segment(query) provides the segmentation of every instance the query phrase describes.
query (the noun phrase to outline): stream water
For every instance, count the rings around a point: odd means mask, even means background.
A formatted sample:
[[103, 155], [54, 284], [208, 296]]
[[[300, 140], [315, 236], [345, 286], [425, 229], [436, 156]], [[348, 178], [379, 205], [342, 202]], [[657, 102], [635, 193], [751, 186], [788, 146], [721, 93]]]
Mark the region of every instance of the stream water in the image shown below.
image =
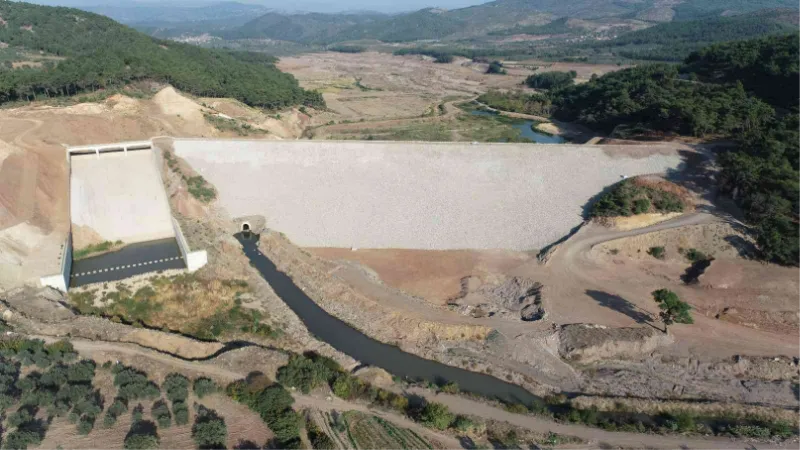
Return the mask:
[[[533, 131], [534, 122], [529, 120], [521, 119], [517, 119], [510, 125], [514, 128], [520, 130], [521, 136], [528, 139], [536, 143], [549, 144], [557, 144], [566, 142], [565, 139], [559, 136], [551, 135]], [[477, 110], [472, 110], [469, 114], [479, 116], [496, 116], [500, 114], [491, 111]]]
[[450, 381], [458, 383], [461, 390], [499, 399], [501, 401], [531, 405], [535, 403], [541, 404], [542, 399], [521, 387], [484, 374], [472, 372], [426, 359], [404, 352], [397, 347], [374, 340], [324, 311], [295, 284], [288, 275], [278, 270], [275, 264], [258, 249], [258, 235], [246, 232], [234, 235], [242, 246], [245, 254], [278, 296], [294, 311], [313, 335], [340, 351], [365, 364], [382, 368], [393, 375], [414, 380], [423, 379], [439, 384]]

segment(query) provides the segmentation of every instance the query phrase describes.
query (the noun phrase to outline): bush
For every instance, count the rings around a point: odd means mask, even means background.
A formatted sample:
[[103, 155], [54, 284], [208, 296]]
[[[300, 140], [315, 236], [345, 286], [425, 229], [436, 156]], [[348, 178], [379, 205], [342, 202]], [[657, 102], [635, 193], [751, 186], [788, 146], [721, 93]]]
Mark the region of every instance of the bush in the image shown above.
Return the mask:
[[650, 200], [646, 198], [640, 198], [633, 201], [633, 214], [643, 214], [648, 212], [651, 206]]
[[450, 427], [455, 419], [454, 414], [449, 411], [448, 407], [440, 403], [432, 402], [428, 402], [420, 413], [419, 420], [422, 424], [428, 427], [440, 430], [444, 430]]
[[225, 448], [228, 433], [226, 424], [222, 418], [217, 415], [215, 411], [200, 406], [195, 422], [192, 428], [192, 437], [199, 448]]
[[149, 399], [153, 399], [159, 397], [161, 393], [158, 385], [148, 379], [146, 373], [118, 364], [111, 369], [114, 374], [114, 383], [118, 388], [118, 396], [126, 400]]
[[664, 259], [665, 255], [665, 248], [662, 246], [655, 246], [648, 249], [647, 253], [655, 258], [660, 259]]
[[458, 383], [454, 382], [449, 382], [441, 386], [440, 390], [443, 392], [451, 394], [456, 394], [460, 392], [459, 386]]
[[467, 433], [473, 430], [475, 426], [475, 422], [470, 418], [466, 416], [462, 415], [458, 415], [455, 419], [452, 426], [459, 432], [463, 433]]
[[226, 388], [226, 393], [236, 401], [246, 404], [251, 409], [259, 414], [275, 435], [278, 447], [286, 448], [294, 446], [299, 442], [300, 424], [299, 418], [291, 406], [295, 402], [290, 393], [282, 386], [278, 384], [273, 384], [264, 388], [255, 388], [243, 380], [229, 384]]
[[175, 401], [172, 406], [172, 410], [175, 420], [176, 425], [180, 426], [185, 425], [189, 423], [189, 411], [188, 407], [186, 403], [181, 401]]
[[158, 449], [160, 444], [158, 436], [151, 434], [129, 434], [124, 441], [124, 448], [130, 450], [139, 450]]
[[575, 71], [564, 72], [562, 71], [550, 71], [531, 75], [524, 81], [529, 87], [537, 89], [557, 89], [572, 85], [577, 75]]
[[144, 407], [140, 404], [139, 404], [133, 409], [132, 414], [132, 420], [134, 423], [143, 421]]
[[40, 444], [44, 436], [40, 432], [33, 430], [19, 429], [12, 432], [7, 435], [4, 444], [4, 448], [8, 449], [23, 450], [28, 448], [28, 446], [36, 446]]
[[163, 384], [163, 389], [165, 390], [167, 399], [171, 402], [180, 401], [185, 401], [188, 397], [189, 380], [184, 376], [176, 373], [167, 374]]
[[296, 355], [291, 357], [288, 364], [278, 369], [277, 376], [277, 381], [286, 386], [299, 388], [303, 393], [307, 394], [312, 390], [320, 386], [328, 383], [336, 377], [341, 370], [340, 366], [336, 362], [329, 358], [314, 354]]
[[198, 398], [202, 398], [219, 390], [219, 386], [212, 380], [208, 378], [202, 377], [194, 380], [193, 386], [193, 390], [195, 394]]
[[510, 403], [512, 404], [508, 404], [504, 405], [504, 408], [508, 411], [515, 414], [527, 414], [530, 412], [528, 408], [524, 405], [520, 403]]
[[760, 438], [762, 439], [769, 438], [772, 434], [769, 428], [761, 426], [755, 425], [737, 425], [730, 428], [730, 432], [735, 435], [741, 437]]
[[688, 260], [692, 262], [705, 261], [711, 259], [707, 255], [700, 251], [694, 248], [690, 248], [690, 249], [686, 251], [685, 255]]
[[153, 405], [151, 411], [152, 416], [154, 420], [158, 423], [159, 427], [163, 428], [167, 428], [171, 426], [171, 415], [168, 406], [166, 402], [162, 400], [157, 400]]
[[684, 208], [683, 202], [676, 194], [653, 187], [639, 185], [629, 179], [616, 184], [607, 192], [601, 195], [592, 206], [590, 216], [595, 217], [629, 216], [650, 211], [651, 207], [656, 212], [666, 213], [673, 212], [682, 212]]

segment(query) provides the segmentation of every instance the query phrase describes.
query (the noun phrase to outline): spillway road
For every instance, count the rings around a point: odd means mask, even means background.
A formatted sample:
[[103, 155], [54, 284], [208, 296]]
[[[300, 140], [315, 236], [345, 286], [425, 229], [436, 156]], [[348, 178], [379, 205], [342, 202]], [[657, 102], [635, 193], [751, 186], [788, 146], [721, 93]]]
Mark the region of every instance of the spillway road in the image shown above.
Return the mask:
[[83, 259], [73, 261], [70, 284], [72, 288], [94, 283], [116, 281], [137, 275], [164, 270], [185, 268], [186, 266], [175, 238], [169, 238], [153, 241], [130, 244], [117, 251]]

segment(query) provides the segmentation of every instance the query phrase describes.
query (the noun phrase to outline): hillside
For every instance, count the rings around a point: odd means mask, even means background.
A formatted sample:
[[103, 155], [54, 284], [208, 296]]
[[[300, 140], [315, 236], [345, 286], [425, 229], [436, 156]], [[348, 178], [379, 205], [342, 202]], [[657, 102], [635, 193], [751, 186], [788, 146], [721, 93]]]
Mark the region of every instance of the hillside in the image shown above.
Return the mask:
[[[403, 42], [421, 40], [458, 39], [489, 34], [502, 35], [521, 33], [540, 35], [566, 33], [580, 34], [584, 28], [616, 29], [623, 32], [625, 28], [640, 28], [650, 23], [704, 19], [714, 19], [772, 8], [792, 8], [795, 12], [798, 6], [786, 0], [760, 0], [755, 2], [710, 0], [690, 0], [676, 5], [668, 0], [621, 1], [615, 0], [576, 0], [567, 2], [559, 0], [497, 0], [474, 6], [450, 10], [435, 8], [427, 8], [412, 12], [392, 15], [382, 15], [374, 13], [346, 14], [289, 14], [270, 12], [241, 26], [217, 34], [227, 39], [275, 39], [306, 43], [327, 43], [366, 39], [375, 39], [387, 42]], [[568, 26], [567, 19], [586, 20], [585, 26]], [[752, 25], [748, 24], [751, 34], [741, 33], [733, 38], [743, 38], [755, 35]]]
[[662, 23], [646, 29], [626, 33], [614, 40], [597, 42], [589, 46], [595, 49], [604, 49], [629, 58], [680, 61], [693, 51], [714, 43], [760, 37], [772, 34], [782, 34], [789, 33], [797, 29], [797, 11], [786, 8], [760, 11], [729, 17], [711, 17], [697, 20]]
[[152, 80], [170, 83], [179, 89], [199, 96], [236, 98], [251, 106], [278, 108], [302, 103], [321, 104], [322, 100], [319, 94], [303, 90], [291, 75], [280, 72], [274, 65], [274, 59], [269, 56], [208, 50], [188, 45], [154, 39], [102, 16], [70, 8], [40, 6], [23, 3], [1, 2], [0, 7], [0, 39], [6, 52], [22, 51], [43, 53], [53, 58], [43, 64], [0, 70], [0, 103], [17, 100], [32, 99], [38, 96], [68, 95], [90, 90], [121, 85], [139, 80]]
[[672, 133], [702, 137], [723, 137], [738, 142], [738, 150], [721, 154], [721, 188], [738, 202], [751, 226], [763, 258], [779, 263], [797, 265], [800, 260], [798, 238], [800, 148], [798, 144], [798, 86], [800, 78], [798, 34], [792, 34], [718, 44], [693, 52], [680, 67], [663, 64], [644, 65], [612, 73], [551, 93], [556, 118], [579, 122], [590, 127], [608, 132], [614, 130], [646, 135]]
[[308, 43], [323, 43], [332, 40], [340, 33], [355, 26], [371, 24], [384, 18], [385, 16], [374, 14], [321, 14], [315, 13], [288, 15], [271, 12], [252, 20], [237, 28], [221, 33], [222, 37], [229, 39], [263, 38]]

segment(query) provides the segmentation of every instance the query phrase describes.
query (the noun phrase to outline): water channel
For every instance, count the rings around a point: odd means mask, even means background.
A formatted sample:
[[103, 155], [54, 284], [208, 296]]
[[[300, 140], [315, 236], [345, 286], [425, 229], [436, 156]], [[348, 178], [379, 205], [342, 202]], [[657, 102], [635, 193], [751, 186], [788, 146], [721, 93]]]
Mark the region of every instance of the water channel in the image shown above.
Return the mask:
[[472, 372], [426, 359], [404, 352], [397, 347], [382, 343], [367, 336], [324, 311], [295, 284], [288, 275], [278, 270], [275, 264], [258, 249], [258, 235], [247, 232], [239, 232], [235, 236], [242, 246], [245, 254], [278, 296], [294, 311], [313, 335], [340, 351], [365, 364], [379, 367], [398, 377], [417, 380], [422, 379], [439, 384], [448, 381], [456, 382], [461, 390], [486, 396], [507, 402], [531, 405], [535, 403], [541, 404], [542, 399], [521, 387], [481, 373]]

